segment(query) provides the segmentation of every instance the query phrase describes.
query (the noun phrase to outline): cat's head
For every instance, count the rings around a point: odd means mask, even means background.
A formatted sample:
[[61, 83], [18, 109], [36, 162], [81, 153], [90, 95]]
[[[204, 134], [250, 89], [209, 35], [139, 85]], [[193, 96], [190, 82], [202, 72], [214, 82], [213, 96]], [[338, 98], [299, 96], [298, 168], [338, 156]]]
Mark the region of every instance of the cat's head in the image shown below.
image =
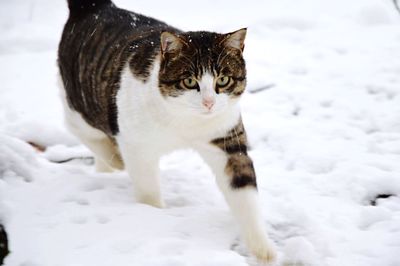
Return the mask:
[[246, 33], [246, 29], [242, 29], [228, 34], [221, 34], [209, 32], [188, 32], [180, 34], [175, 34], [168, 32], [161, 33], [161, 61], [159, 73], [159, 89], [164, 98], [166, 104], [170, 105], [173, 110], [182, 114], [208, 116], [222, 112], [231, 106], [237, 104], [239, 98], [244, 91], [246, 84], [246, 73], [245, 62], [242, 55]]

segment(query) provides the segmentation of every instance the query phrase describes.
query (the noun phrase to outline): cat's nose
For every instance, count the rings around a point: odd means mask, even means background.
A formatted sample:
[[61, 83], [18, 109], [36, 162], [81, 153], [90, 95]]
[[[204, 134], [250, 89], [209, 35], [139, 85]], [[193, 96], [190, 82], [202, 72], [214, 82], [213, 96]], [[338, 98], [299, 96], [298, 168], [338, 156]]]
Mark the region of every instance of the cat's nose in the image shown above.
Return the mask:
[[211, 110], [215, 103], [215, 100], [211, 98], [206, 98], [202, 100], [202, 104], [209, 110]]

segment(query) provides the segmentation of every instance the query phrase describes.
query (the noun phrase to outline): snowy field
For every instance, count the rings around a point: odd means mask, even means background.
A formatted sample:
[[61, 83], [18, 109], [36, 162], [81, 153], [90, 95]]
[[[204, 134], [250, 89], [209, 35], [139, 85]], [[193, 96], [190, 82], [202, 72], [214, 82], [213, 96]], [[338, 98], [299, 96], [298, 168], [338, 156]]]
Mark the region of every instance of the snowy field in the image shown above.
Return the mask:
[[[242, 99], [243, 118], [248, 132], [259, 183], [259, 189], [265, 222], [279, 252], [279, 265], [352, 266], [400, 266], [400, 14], [396, 13], [391, 0], [307, 0], [225, 1], [219, 0], [185, 1], [144, 1], [116, 0], [116, 5], [158, 18], [185, 30], [208, 30], [227, 32], [247, 26], [249, 30], [245, 51], [248, 67], [248, 92]], [[179, 151], [164, 158], [161, 163], [163, 195], [167, 205], [165, 210], [135, 203], [131, 182], [126, 172], [107, 174], [95, 174], [90, 152], [65, 130], [57, 84], [56, 49], [67, 14], [66, 0], [0, 0], [0, 216], [9, 234], [11, 254], [5, 261], [6, 266], [240, 266], [255, 264], [238, 237], [238, 229], [214, 182], [213, 175], [196, 154], [190, 151]], [[47, 148], [42, 153], [27, 143], [32, 142]], [[71, 158], [82, 158], [62, 163], [57, 163]]]

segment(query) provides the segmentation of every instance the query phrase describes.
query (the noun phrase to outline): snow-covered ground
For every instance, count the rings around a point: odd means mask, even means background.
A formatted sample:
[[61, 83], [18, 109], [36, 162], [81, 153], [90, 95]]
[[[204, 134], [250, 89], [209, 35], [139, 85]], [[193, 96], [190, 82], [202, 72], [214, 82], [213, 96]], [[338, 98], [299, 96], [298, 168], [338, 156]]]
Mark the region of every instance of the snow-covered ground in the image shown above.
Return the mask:
[[[266, 224], [279, 252], [279, 265], [354, 266], [400, 266], [400, 94], [400, 16], [395, 10], [391, 0], [296, 0], [236, 1], [208, 0], [187, 2], [177, 0], [161, 1], [115, 0], [119, 6], [156, 17], [185, 30], [210, 30], [226, 32], [247, 26], [249, 30], [245, 51], [248, 64], [249, 93], [244, 96], [242, 103], [244, 120], [249, 135], [258, 178], [260, 195]], [[106, 266], [112, 265], [165, 266], [239, 266], [253, 264], [238, 237], [238, 229], [214, 183], [213, 175], [196, 154], [190, 151], [179, 151], [164, 158], [161, 163], [163, 192], [167, 207], [159, 209], [136, 203], [127, 173], [99, 174], [94, 172], [89, 153], [64, 127], [56, 79], [56, 53], [58, 41], [67, 15], [66, 0], [1, 0], [0, 5], [0, 217], [8, 230], [11, 253], [4, 263], [8, 266]], [[47, 147], [46, 152], [39, 152], [26, 142], [33, 142]], [[55, 163], [72, 157], [85, 158], [64, 163]], [[393, 196], [374, 200], [379, 195]]]

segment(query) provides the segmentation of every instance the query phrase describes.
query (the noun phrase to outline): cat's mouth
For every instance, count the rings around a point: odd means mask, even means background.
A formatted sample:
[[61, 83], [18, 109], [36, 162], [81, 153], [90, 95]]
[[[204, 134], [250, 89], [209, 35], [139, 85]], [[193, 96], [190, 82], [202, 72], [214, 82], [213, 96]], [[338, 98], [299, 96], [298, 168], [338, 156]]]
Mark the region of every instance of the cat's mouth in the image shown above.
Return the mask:
[[201, 115], [204, 116], [211, 117], [209, 116], [213, 116], [217, 113], [213, 110], [203, 110], [205, 111], [201, 112]]

